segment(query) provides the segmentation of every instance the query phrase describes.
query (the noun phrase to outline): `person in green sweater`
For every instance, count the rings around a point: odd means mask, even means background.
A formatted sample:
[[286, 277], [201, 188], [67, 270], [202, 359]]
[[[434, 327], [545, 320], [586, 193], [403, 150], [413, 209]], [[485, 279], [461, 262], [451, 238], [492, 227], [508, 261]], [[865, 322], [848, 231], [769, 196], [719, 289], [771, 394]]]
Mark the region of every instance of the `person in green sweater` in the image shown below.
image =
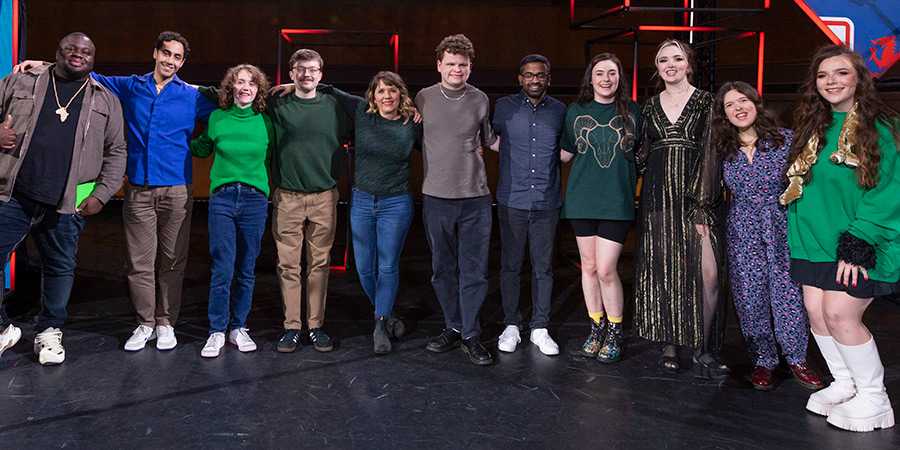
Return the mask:
[[642, 120], [639, 107], [630, 97], [628, 84], [619, 59], [611, 53], [603, 53], [594, 57], [586, 68], [579, 97], [568, 109], [560, 145], [562, 162], [572, 161], [561, 217], [569, 219], [575, 234], [580, 257], [584, 298], [591, 325], [590, 335], [580, 350], [581, 354], [608, 363], [619, 361], [622, 356], [624, 296], [622, 284], [617, 271], [617, 263], [635, 216], [634, 206], [637, 180], [634, 152]]
[[399, 74], [383, 71], [376, 74], [370, 82], [364, 98], [350, 94], [329, 86], [320, 86], [319, 91], [334, 96], [354, 122], [355, 172], [350, 214], [354, 254], [357, 270], [364, 290], [375, 308], [375, 327], [373, 333], [374, 353], [387, 354], [392, 350], [391, 337], [400, 337], [405, 329], [401, 321], [391, 316], [399, 285], [399, 257], [413, 217], [413, 202], [410, 187], [410, 154], [414, 146], [421, 146], [422, 126], [414, 121], [415, 111], [407, 88]]
[[[209, 227], [209, 243], [212, 260], [208, 314], [210, 322], [209, 338], [201, 351], [202, 357], [217, 357], [225, 342], [225, 332], [230, 329], [227, 340], [243, 352], [255, 351], [257, 347], [247, 332], [246, 319], [250, 309], [255, 278], [254, 270], [268, 213], [269, 178], [268, 171], [270, 157], [275, 141], [273, 124], [266, 112], [266, 94], [269, 84], [264, 73], [254, 65], [242, 64], [228, 69], [218, 91], [219, 108], [210, 115], [209, 126], [199, 139], [192, 141], [190, 146], [193, 156], [203, 158], [215, 154], [210, 174]], [[235, 288], [232, 296], [231, 288], [233, 279]]]
[[883, 384], [884, 370], [873, 337], [862, 321], [863, 314], [875, 297], [896, 292], [900, 269], [900, 156], [900, 117], [879, 99], [869, 73], [860, 55], [842, 46], [831, 45], [820, 48], [814, 56], [807, 79], [800, 89], [800, 100], [795, 119], [797, 131], [786, 174], [790, 184], [779, 202], [789, 205], [788, 228], [792, 278], [801, 285], [813, 335], [834, 378], [830, 386], [811, 395], [806, 409], [826, 417], [830, 424], [851, 431], [870, 431], [894, 426], [893, 410]]

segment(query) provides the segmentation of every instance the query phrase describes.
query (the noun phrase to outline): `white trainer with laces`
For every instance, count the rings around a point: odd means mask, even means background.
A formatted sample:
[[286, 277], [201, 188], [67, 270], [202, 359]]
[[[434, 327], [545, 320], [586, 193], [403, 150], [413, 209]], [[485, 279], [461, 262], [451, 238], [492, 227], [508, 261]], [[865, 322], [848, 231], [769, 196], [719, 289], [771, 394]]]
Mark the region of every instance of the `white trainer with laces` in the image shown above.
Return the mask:
[[65, 351], [62, 345], [62, 333], [60, 329], [51, 327], [36, 335], [34, 343], [34, 348], [35, 354], [39, 356], [39, 362], [43, 365], [55, 365], [64, 362], [65, 358]]
[[175, 335], [174, 328], [170, 325], [160, 325], [156, 327], [157, 343], [156, 345], [158, 350], [170, 350], [175, 348], [177, 344], [177, 340]]
[[225, 343], [225, 339], [224, 332], [213, 332], [209, 337], [201, 352], [202, 357], [210, 358], [217, 357]]
[[520, 329], [515, 325], [508, 325], [498, 339], [498, 350], [505, 352], [515, 352], [517, 345], [521, 342]]
[[533, 344], [537, 345], [541, 352], [550, 356], [559, 354], [559, 347], [550, 336], [546, 328], [536, 328], [531, 331], [530, 339]]
[[125, 342], [124, 350], [133, 352], [142, 350], [148, 341], [156, 338], [156, 334], [153, 328], [143, 325], [139, 325], [133, 332], [132, 336]]
[[6, 350], [12, 347], [18, 342], [22, 335], [21, 329], [11, 324], [6, 327], [2, 333], [0, 333], [0, 356]]
[[251, 352], [257, 350], [257, 345], [249, 336], [247, 327], [230, 330], [228, 341], [237, 346], [239, 351], [244, 352]]

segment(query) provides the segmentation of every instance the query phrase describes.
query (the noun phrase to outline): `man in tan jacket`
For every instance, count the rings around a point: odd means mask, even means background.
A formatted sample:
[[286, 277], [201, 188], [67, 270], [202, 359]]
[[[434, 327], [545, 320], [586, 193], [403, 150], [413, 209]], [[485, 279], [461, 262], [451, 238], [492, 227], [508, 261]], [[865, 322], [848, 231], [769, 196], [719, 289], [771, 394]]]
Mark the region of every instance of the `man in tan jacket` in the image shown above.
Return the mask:
[[[112, 93], [89, 76], [93, 66], [95, 46], [83, 33], [72, 33], [63, 38], [56, 53], [56, 63], [8, 76], [0, 81], [0, 116], [6, 120], [0, 125], [0, 231], [0, 267], [5, 267], [11, 254], [30, 232], [43, 264], [43, 288], [41, 310], [35, 319], [35, 350], [41, 364], [59, 364], [65, 360], [61, 328], [66, 318], [66, 307], [73, 283], [78, 236], [84, 225], [84, 217], [99, 212], [105, 203], [121, 187], [126, 161], [126, 143], [121, 103]], [[0, 293], [0, 352], [12, 346], [22, 335], [7, 317]]]

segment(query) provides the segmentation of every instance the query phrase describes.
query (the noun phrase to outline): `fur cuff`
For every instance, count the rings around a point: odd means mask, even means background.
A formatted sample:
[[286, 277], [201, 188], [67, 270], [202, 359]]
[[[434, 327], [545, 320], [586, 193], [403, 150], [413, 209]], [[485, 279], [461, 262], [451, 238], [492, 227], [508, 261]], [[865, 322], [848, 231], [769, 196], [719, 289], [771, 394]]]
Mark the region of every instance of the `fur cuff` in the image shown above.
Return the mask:
[[874, 246], [848, 232], [845, 232], [840, 235], [836, 252], [837, 260], [845, 262], [868, 269], [872, 269], [876, 263], [876, 252]]

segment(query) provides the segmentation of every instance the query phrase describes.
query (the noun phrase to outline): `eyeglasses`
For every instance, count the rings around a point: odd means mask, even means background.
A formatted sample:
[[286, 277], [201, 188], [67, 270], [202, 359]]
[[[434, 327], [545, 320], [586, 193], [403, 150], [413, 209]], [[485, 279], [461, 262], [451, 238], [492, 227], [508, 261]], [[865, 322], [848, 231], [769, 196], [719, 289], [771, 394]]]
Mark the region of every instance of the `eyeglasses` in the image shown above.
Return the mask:
[[297, 73], [301, 75], [305, 73], [314, 76], [320, 72], [321, 72], [321, 68], [309, 67], [311, 68], [297, 66], [293, 68]]
[[526, 72], [526, 73], [519, 75], [522, 76], [526, 81], [530, 81], [536, 78], [541, 81], [545, 81], [549, 79], [549, 74], [543, 72], [535, 74], [530, 72]]

